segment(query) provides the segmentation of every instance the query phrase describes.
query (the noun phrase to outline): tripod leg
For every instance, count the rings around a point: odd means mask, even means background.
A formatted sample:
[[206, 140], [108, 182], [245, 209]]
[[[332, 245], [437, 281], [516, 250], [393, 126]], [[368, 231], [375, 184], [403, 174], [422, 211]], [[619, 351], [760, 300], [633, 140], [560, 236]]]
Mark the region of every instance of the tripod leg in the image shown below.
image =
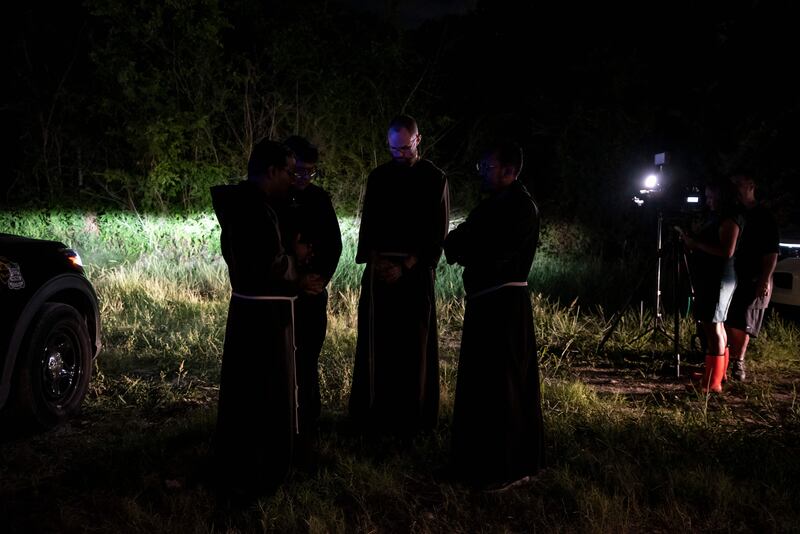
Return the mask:
[[678, 379], [681, 375], [680, 367], [681, 363], [680, 346], [680, 313], [678, 303], [678, 287], [680, 282], [681, 262], [680, 258], [684, 256], [680, 249], [681, 245], [677, 240], [673, 239], [674, 272], [673, 291], [673, 346], [676, 370], [676, 376]]

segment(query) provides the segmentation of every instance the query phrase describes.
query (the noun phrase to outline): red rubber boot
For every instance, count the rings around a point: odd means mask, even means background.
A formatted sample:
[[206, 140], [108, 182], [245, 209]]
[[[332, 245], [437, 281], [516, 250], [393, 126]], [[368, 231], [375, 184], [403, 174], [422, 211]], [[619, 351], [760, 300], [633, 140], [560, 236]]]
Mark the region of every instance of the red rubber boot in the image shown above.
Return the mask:
[[725, 373], [725, 354], [718, 355], [706, 355], [704, 373], [701, 385], [701, 390], [705, 393], [714, 392], [719, 394], [722, 390], [722, 379]]

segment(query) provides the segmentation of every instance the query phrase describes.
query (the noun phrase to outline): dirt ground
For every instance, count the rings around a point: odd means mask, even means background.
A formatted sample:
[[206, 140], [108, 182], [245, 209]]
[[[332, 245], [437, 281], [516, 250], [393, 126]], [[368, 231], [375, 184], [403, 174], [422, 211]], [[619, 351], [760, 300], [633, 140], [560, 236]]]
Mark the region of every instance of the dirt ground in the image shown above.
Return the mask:
[[[603, 396], [619, 395], [631, 400], [653, 400], [667, 405], [683, 403], [688, 399], [705, 397], [699, 390], [699, 383], [691, 378], [693, 374], [702, 373], [703, 367], [698, 363], [681, 363], [679, 376], [673, 361], [663, 361], [664, 367], [655, 371], [629, 366], [578, 366], [572, 368], [575, 377]], [[760, 369], [758, 365], [749, 365], [747, 380], [740, 382], [729, 378], [723, 385], [723, 392], [710, 396], [734, 411], [742, 410], [754, 413], [761, 413], [765, 404], [769, 403], [774, 410], [785, 413], [798, 407], [800, 386], [800, 369], [792, 369], [788, 372], [771, 369]]]

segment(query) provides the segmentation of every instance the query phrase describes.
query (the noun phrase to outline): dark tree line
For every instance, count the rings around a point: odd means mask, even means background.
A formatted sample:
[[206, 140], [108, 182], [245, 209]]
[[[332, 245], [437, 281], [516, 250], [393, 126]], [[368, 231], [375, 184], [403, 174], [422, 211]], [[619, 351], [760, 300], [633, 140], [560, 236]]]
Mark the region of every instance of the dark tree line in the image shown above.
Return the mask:
[[83, 3], [33, 4], [15, 7], [6, 19], [6, 83], [2, 108], [5, 146], [12, 149], [0, 191], [3, 206], [89, 204], [151, 210], [192, 209], [208, 206], [207, 186], [239, 177], [254, 139], [301, 133], [321, 145], [325, 166], [324, 184], [343, 208], [355, 209], [368, 170], [385, 157], [384, 125], [391, 116], [405, 110], [420, 119], [427, 153], [449, 173], [456, 201], [466, 204], [474, 195], [471, 167], [480, 144], [489, 137], [514, 136], [527, 150], [525, 178], [545, 209], [562, 218], [624, 222], [634, 182], [656, 152], [669, 151], [674, 155], [669, 170], [675, 179], [694, 182], [744, 166], [760, 175], [785, 224], [790, 221], [798, 190], [795, 124], [800, 117], [799, 90], [791, 65], [799, 41], [787, 14], [767, 3], [748, 2], [693, 5], [674, 3], [646, 7], [636, 3], [592, 7], [567, 2], [555, 7], [506, 1], [478, 2], [476, 10], [427, 21], [415, 28], [401, 28], [391, 18], [368, 14], [334, 1], [257, 2], [250, 0], [87, 0]]
[[3, 184], [4, 201], [9, 204], [24, 202], [89, 201], [140, 209], [189, 209], [208, 205], [207, 187], [241, 175], [253, 141], [265, 136], [281, 138], [297, 131], [310, 137], [324, 149], [329, 186], [344, 204], [353, 204], [367, 169], [382, 155], [384, 122], [401, 108], [409, 82], [394, 84], [395, 76], [404, 68], [401, 48], [396, 43], [396, 31], [361, 15], [319, 2], [296, 2], [273, 6], [254, 2], [180, 1], [142, 1], [90, 0], [84, 6], [37, 6], [22, 10], [12, 43], [9, 69], [16, 83], [5, 101], [7, 138], [16, 155]]

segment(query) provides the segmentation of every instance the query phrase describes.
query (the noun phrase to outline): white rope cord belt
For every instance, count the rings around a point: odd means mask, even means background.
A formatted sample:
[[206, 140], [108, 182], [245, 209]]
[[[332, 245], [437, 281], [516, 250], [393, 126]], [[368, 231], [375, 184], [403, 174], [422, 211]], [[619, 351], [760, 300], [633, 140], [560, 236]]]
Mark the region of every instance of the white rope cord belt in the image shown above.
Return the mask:
[[294, 413], [295, 433], [299, 435], [299, 395], [297, 381], [296, 349], [295, 330], [295, 308], [294, 303], [297, 298], [296, 296], [260, 296], [244, 295], [232, 291], [232, 296], [240, 299], [262, 301], [286, 301], [290, 303], [292, 322], [292, 378], [294, 385]]
[[523, 282], [510, 282], [491, 287], [466, 296], [467, 299], [471, 299], [486, 295], [493, 292], [505, 287], [527, 287], [528, 285], [527, 281]]

